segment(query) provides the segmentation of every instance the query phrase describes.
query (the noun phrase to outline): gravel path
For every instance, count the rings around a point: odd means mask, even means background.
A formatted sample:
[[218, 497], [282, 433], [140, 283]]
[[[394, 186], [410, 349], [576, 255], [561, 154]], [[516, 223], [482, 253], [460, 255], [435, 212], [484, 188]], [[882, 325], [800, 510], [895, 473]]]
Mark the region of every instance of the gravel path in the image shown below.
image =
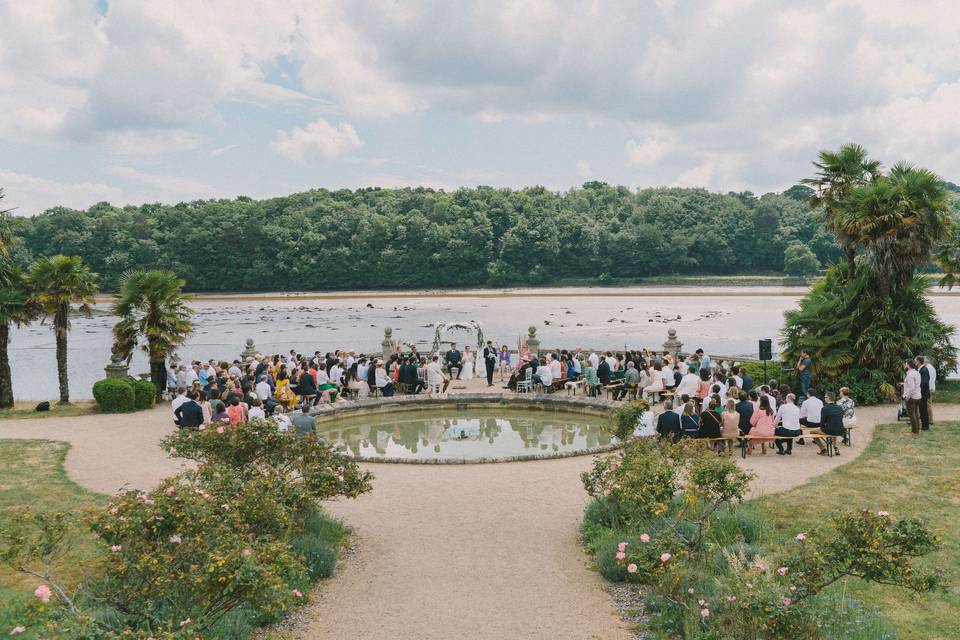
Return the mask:
[[[373, 491], [356, 500], [331, 502], [326, 507], [354, 529], [357, 554], [343, 566], [337, 578], [323, 584], [292, 637], [299, 639], [356, 639], [527, 638], [614, 639], [631, 637], [578, 542], [578, 525], [586, 499], [578, 475], [590, 465], [589, 456], [544, 461], [463, 466], [365, 465], [376, 474]], [[184, 465], [165, 456], [155, 444], [172, 429], [167, 406], [132, 415], [105, 415], [25, 420], [0, 420], [0, 438], [35, 438], [66, 441], [72, 445], [66, 460], [67, 474], [80, 485], [108, 494], [125, 487], [149, 488]], [[757, 454], [742, 462], [759, 475], [751, 491], [756, 496], [790, 488], [856, 457], [870, 440], [875, 422], [893, 422], [894, 407], [864, 408], [857, 412], [861, 426], [850, 448], [842, 447], [839, 459], [816, 456], [816, 446], [796, 447], [792, 458]], [[958, 419], [960, 406], [937, 407], [937, 419]]]

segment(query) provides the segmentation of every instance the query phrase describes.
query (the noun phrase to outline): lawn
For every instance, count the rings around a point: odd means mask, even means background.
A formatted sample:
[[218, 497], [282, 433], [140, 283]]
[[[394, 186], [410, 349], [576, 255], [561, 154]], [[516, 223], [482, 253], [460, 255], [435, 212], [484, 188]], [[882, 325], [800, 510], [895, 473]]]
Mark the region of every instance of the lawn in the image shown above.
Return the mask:
[[917, 438], [908, 436], [904, 424], [880, 426], [867, 450], [856, 460], [793, 490], [762, 498], [756, 501], [779, 532], [789, 535], [815, 527], [829, 511], [848, 508], [866, 508], [889, 511], [893, 516], [921, 516], [943, 539], [943, 548], [928, 561], [944, 570], [949, 584], [946, 591], [921, 598], [912, 598], [900, 589], [854, 582], [837, 586], [849, 594], [879, 606], [888, 622], [895, 627], [901, 639], [935, 639], [959, 637], [957, 615], [960, 605], [960, 453], [960, 423], [936, 423], [932, 430]]
[[955, 404], [960, 403], [960, 380], [945, 380], [937, 382], [937, 387], [933, 398], [935, 403], [950, 404]]
[[[0, 526], [4, 525], [15, 511], [28, 506], [35, 510], [56, 510], [80, 513], [86, 508], [104, 506], [108, 497], [84, 489], [67, 478], [62, 464], [70, 445], [65, 443], [40, 440], [0, 440]], [[58, 568], [58, 574], [64, 577], [68, 584], [73, 584], [82, 577], [95, 551], [93, 535], [80, 524], [76, 532], [77, 543]], [[38, 583], [36, 579], [17, 573], [6, 567], [0, 566], [0, 624], [11, 602], [32, 592]]]
[[49, 417], [67, 417], [93, 414], [97, 412], [96, 402], [91, 400], [76, 402], [62, 406], [51, 402], [50, 411], [40, 412], [35, 411], [35, 403], [29, 403], [17, 402], [13, 408], [0, 410], [0, 419], [37, 419]]

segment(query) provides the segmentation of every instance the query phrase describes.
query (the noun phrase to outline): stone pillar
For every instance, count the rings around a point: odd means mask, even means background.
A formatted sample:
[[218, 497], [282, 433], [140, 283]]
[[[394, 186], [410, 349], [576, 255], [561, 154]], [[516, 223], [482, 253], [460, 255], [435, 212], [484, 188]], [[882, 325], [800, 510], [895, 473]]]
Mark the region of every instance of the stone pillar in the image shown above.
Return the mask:
[[125, 361], [117, 355], [115, 353], [109, 364], [105, 366], [104, 370], [107, 378], [125, 378], [129, 376], [128, 367]]
[[244, 362], [253, 359], [258, 353], [252, 338], [247, 338], [245, 342], [245, 347], [241, 354], [241, 361]]
[[528, 336], [526, 340], [526, 347], [532, 356], [538, 356], [539, 354], [540, 342], [536, 335], [536, 327], [531, 325], [528, 329]]
[[668, 338], [663, 344], [663, 349], [672, 355], [675, 363], [679, 361], [680, 353], [683, 343], [677, 339], [677, 332], [673, 327], [668, 330]]
[[392, 328], [387, 325], [384, 329], [384, 337], [381, 344], [382, 348], [382, 358], [385, 363], [389, 362], [390, 358], [396, 353], [396, 345], [392, 338]]

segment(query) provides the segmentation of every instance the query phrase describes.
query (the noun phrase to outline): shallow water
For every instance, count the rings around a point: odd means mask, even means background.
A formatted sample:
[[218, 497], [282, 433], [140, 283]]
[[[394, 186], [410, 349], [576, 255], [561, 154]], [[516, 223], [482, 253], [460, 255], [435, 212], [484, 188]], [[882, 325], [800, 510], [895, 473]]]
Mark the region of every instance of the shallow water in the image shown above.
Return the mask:
[[[465, 292], [450, 294], [345, 294], [327, 298], [241, 297], [194, 301], [195, 333], [179, 352], [183, 359], [237, 359], [247, 338], [253, 338], [260, 352], [274, 353], [326, 351], [340, 348], [379, 353], [384, 325], [393, 327], [393, 338], [414, 343], [422, 353], [432, 346], [435, 323], [480, 321], [487, 338], [515, 349], [530, 324], [537, 327], [542, 346], [617, 349], [663, 345], [669, 326], [676, 329], [685, 349], [704, 348], [709, 353], [737, 356], [756, 356], [758, 338], [778, 339], [784, 311], [793, 308], [806, 289], [799, 287], [694, 287], [658, 288], [640, 287], [609, 290], [536, 290], [529, 292]], [[51, 326], [36, 324], [12, 331], [11, 352], [15, 396], [19, 399], [51, 399], [57, 396], [55, 346]], [[92, 383], [103, 376], [103, 368], [109, 360], [113, 317], [99, 314], [92, 318], [74, 318], [69, 340], [69, 372], [73, 399], [91, 398]], [[945, 321], [960, 322], [960, 295], [932, 296], [934, 306]], [[145, 356], [138, 352], [130, 369], [134, 373], [149, 371]], [[476, 343], [475, 337], [462, 332], [449, 334], [459, 345]]]
[[606, 421], [603, 417], [561, 412], [498, 408], [494, 409], [431, 409], [399, 411], [392, 415], [387, 414], [351, 417], [320, 425], [317, 432], [347, 454], [369, 458], [391, 458], [433, 460], [496, 458], [519, 456], [550, 455], [581, 451], [611, 443], [611, 437], [602, 428]]

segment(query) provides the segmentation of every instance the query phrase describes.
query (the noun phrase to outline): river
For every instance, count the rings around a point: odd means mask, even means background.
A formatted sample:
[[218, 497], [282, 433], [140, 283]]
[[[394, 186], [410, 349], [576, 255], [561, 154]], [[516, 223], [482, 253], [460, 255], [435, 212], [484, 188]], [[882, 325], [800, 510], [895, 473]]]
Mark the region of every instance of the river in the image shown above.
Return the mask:
[[[259, 352], [272, 353], [327, 351], [340, 348], [379, 352], [384, 326], [392, 326], [394, 339], [416, 343], [422, 352], [431, 348], [436, 323], [479, 321], [487, 338], [514, 348], [529, 326], [535, 326], [543, 347], [619, 348], [663, 345], [669, 327], [675, 328], [687, 351], [702, 347], [709, 353], [756, 357], [759, 338], [773, 338], [776, 352], [784, 311], [794, 308], [805, 291], [804, 287], [662, 287], [489, 290], [453, 292], [366, 292], [323, 294], [268, 294], [225, 296], [199, 296], [193, 300], [195, 332], [179, 351], [183, 359], [237, 359], [247, 338], [253, 339]], [[54, 337], [50, 325], [37, 323], [13, 331], [10, 351], [16, 399], [54, 399], [58, 396]], [[103, 376], [103, 367], [109, 361], [113, 317], [106, 313], [107, 301], [97, 304], [98, 313], [92, 318], [74, 317], [69, 338], [69, 370], [72, 399], [90, 399], [92, 384]], [[960, 294], [932, 295], [933, 304], [944, 321], [960, 323]], [[130, 372], [148, 372], [145, 354], [137, 352]], [[476, 340], [464, 332], [452, 332], [450, 338], [462, 344]]]

